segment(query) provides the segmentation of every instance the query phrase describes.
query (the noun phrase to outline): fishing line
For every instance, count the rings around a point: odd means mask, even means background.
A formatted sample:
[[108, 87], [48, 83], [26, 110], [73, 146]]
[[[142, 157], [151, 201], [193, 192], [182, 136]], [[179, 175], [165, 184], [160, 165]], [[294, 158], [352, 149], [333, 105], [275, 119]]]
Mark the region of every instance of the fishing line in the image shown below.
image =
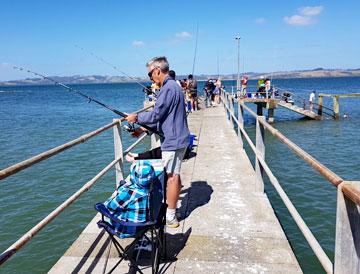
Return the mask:
[[135, 82], [136, 83], [142, 87], [144, 92], [146, 91], [147, 94], [152, 94], [157, 95], [153, 91], [146, 86], [139, 82], [136, 78], [131, 76], [125, 72], [121, 70], [116, 66], [102, 58], [91, 51], [84, 48], [78, 45], [76, 45], [74, 46], [87, 53], [89, 54], [98, 60], [111, 67], [115, 70], [119, 72]]
[[[50, 81], [54, 83], [56, 85], [58, 85], [64, 88], [70, 92], [76, 93], [77, 94], [87, 99], [89, 103], [94, 102], [109, 110], [122, 117], [125, 118], [129, 115], [128, 114], [117, 110], [112, 107], [105, 104], [85, 94], [66, 85], [62, 83], [57, 81], [50, 77], [44, 75], [19, 66], [13, 66], [13, 69], [26, 72]], [[138, 123], [137, 124], [151, 132], [158, 134], [159, 136], [163, 136], [163, 134], [145, 125]]]
[[220, 77], [220, 73], [219, 70], [220, 72], [219, 67], [219, 54], [217, 51], [217, 68], [218, 80]]
[[198, 25], [199, 25], [197, 22], [196, 37], [195, 49], [194, 54], [193, 64], [192, 71], [192, 75], [194, 75], [195, 67], [195, 63], [197, 54], [198, 38]]

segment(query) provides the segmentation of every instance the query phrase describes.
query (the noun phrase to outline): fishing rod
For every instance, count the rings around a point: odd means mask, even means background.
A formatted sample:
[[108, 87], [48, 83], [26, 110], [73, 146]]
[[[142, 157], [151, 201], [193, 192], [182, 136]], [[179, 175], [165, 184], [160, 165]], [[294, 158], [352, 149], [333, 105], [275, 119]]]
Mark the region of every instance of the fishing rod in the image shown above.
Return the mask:
[[198, 25], [199, 25], [197, 22], [196, 37], [195, 49], [193, 63], [192, 71], [192, 75], [194, 75], [195, 68], [195, 64], [197, 52], [198, 40]]
[[220, 78], [219, 67], [219, 54], [217, 51], [217, 68], [218, 80]]
[[[76, 93], [77, 94], [87, 99], [89, 103], [94, 102], [109, 110], [122, 117], [125, 118], [129, 115], [128, 114], [115, 109], [114, 108], [99, 101], [81, 92], [70, 87], [69, 86], [57, 81], [52, 78], [47, 76], [30, 70], [22, 67], [17, 66], [13, 66], [13, 70], [14, 69], [21, 71], [26, 71], [26, 72], [50, 81], [54, 83], [56, 85], [58, 85], [64, 88], [70, 92]], [[160, 136], [163, 136], [163, 134], [149, 127], [149, 126], [138, 123], [137, 124], [151, 132], [152, 132]], [[129, 124], [129, 128], [124, 128], [129, 131], [129, 129], [134, 130], [134, 126], [130, 125]]]
[[102, 58], [91, 51], [84, 48], [78, 45], [75, 45], [75, 48], [76, 47], [88, 54], [89, 54], [98, 60], [107, 65], [111, 67], [115, 70], [119, 72], [127, 77], [132, 80], [143, 88], [143, 92], [144, 92], [148, 95], [152, 94], [156, 96], [157, 94], [154, 92], [148, 87], [139, 82], [136, 78], [119, 69], [118, 67]]

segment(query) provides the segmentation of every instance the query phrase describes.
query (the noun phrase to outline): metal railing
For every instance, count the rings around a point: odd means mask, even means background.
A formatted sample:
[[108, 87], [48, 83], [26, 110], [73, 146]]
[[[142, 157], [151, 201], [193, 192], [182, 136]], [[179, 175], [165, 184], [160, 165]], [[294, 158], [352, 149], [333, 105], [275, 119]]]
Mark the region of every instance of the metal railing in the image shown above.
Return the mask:
[[[236, 117], [234, 109], [235, 103], [232, 95], [225, 92], [221, 97], [227, 114], [228, 120], [237, 125], [238, 134], [241, 146], [243, 147], [243, 137], [245, 138], [255, 155], [256, 191], [260, 192], [264, 192], [264, 171], [281, 198], [288, 210], [294, 220], [327, 273], [360, 273], [360, 260], [359, 256], [360, 236], [360, 181], [347, 182], [335, 173], [326, 167], [309, 154], [294, 143], [267, 122], [264, 116], [259, 116], [241, 101], [238, 102], [238, 117]], [[338, 193], [337, 208], [335, 258], [334, 265], [324, 251], [281, 186], [279, 182], [265, 161], [265, 129], [268, 131], [297, 155], [316, 170], [337, 188]], [[244, 128], [244, 121], [243, 114], [245, 110], [256, 119], [256, 141], [254, 145]]]
[[[49, 214], [14, 243], [8, 248], [0, 254], [0, 266], [4, 263], [28, 242], [39, 232], [69, 206], [77, 200], [82, 194], [88, 190], [104, 175], [113, 167], [115, 166], [116, 174], [116, 186], [117, 188], [119, 183], [124, 177], [123, 160], [125, 155], [142, 142], [147, 135], [145, 133], [140, 136], [137, 141], [132, 144], [125, 150], [123, 151], [121, 135], [121, 123], [124, 119], [114, 119], [113, 122], [98, 129], [62, 145], [49, 150], [26, 160], [11, 166], [0, 171], [0, 180], [10, 176], [37, 163], [56, 155], [78, 144], [82, 143], [99, 134], [113, 127], [114, 135], [114, 141], [115, 159], [105, 167], [90, 180]], [[138, 113], [142, 112], [152, 107], [152, 104], [135, 112]]]
[[[258, 92], [256, 86], [247, 87], [245, 92], [237, 91], [234, 92], [234, 88], [235, 87], [231, 86], [231, 93], [233, 96], [238, 95], [237, 97], [251, 99], [276, 99], [287, 103], [289, 99], [293, 104], [294, 104], [304, 109], [304, 110], [309, 109], [309, 104], [308, 100], [296, 93], [287, 89], [281, 88], [273, 85], [269, 91]], [[322, 96], [330, 96], [327, 94], [320, 93], [318, 97], [319, 103], [314, 102], [313, 110], [317, 112], [321, 116], [325, 114], [331, 117], [336, 118], [335, 100], [334, 98], [334, 108], [332, 109], [323, 105]], [[347, 97], [354, 97], [359, 96], [355, 94], [351, 94], [351, 95]], [[337, 96], [331, 95], [333, 97]]]

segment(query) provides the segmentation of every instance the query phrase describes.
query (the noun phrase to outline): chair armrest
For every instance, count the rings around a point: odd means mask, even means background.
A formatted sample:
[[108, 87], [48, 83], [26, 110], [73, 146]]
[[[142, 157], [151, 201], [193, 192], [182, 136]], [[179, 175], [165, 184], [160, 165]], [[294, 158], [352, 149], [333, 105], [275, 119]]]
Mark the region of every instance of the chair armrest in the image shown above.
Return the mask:
[[113, 223], [113, 224], [122, 225], [120, 226], [138, 227], [142, 227], [155, 224], [157, 222], [153, 221], [150, 221], [142, 223], [138, 222], [124, 221], [120, 221], [119, 219], [115, 218], [113, 214], [109, 211], [103, 203], [98, 203], [94, 206], [96, 210], [104, 216], [108, 217]]
[[94, 205], [95, 210], [96, 210], [104, 216], [109, 218], [111, 221], [115, 222], [119, 222], [119, 220], [115, 218], [113, 214], [109, 211], [103, 203], [98, 203]]

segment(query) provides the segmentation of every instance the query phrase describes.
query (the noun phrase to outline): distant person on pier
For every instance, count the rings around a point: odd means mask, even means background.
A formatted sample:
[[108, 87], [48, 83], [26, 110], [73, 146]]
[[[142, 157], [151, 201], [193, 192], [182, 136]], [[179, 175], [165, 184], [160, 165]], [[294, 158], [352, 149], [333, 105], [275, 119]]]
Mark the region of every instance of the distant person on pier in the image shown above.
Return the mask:
[[220, 97], [222, 89], [222, 83], [219, 77], [215, 83], [215, 88], [214, 92], [215, 98], [215, 102], [218, 104], [220, 104]]
[[221, 87], [219, 88], [216, 84], [213, 92], [214, 96], [214, 101], [216, 104], [220, 104], [220, 97], [221, 91]]
[[218, 78], [215, 83], [215, 86], [219, 88], [220, 90], [222, 86], [222, 84], [221, 79], [219, 78]]
[[244, 98], [247, 93], [247, 86], [248, 76], [243, 76], [241, 82], [241, 94]]
[[312, 91], [309, 98], [309, 103], [310, 107], [309, 108], [310, 112], [313, 112], [313, 109], [315, 101], [315, 93], [317, 92], [313, 91]]
[[205, 106], [206, 108], [211, 107], [212, 107], [212, 99], [213, 91], [208, 83], [207, 82], [204, 86], [203, 91], [204, 91], [205, 99]]
[[257, 83], [257, 89], [258, 89], [262, 86], [264, 85], [265, 79], [264, 81], [264, 76], [260, 76], [260, 78]]
[[268, 78], [266, 78], [264, 82], [265, 86], [266, 99], [270, 98], [269, 97], [269, 95], [271, 87], [270, 79]]
[[179, 80], [176, 80], [176, 74], [174, 70], [170, 70], [169, 72], [169, 76], [174, 80], [175, 80], [177, 84], [181, 87], [181, 84]]
[[[184, 95], [180, 87], [169, 75], [169, 64], [166, 57], [155, 57], [149, 61], [146, 65], [150, 79], [156, 83], [161, 87], [156, 102], [152, 111], [139, 113], [140, 114], [133, 113], [124, 118], [130, 123], [138, 122], [158, 129], [163, 135], [161, 138], [161, 144], [162, 160], [168, 176], [167, 185], [167, 202], [168, 206], [166, 216], [167, 221], [167, 226], [174, 228], [178, 227], [179, 223], [175, 214], [181, 186], [180, 172], [182, 159], [189, 144], [189, 137], [190, 133], [188, 128], [185, 107]], [[146, 130], [143, 128], [137, 128], [133, 134], [138, 137]]]
[[192, 74], [189, 74], [187, 82], [187, 86], [188, 92], [190, 99], [191, 103], [191, 107], [192, 111], [196, 111], [198, 110], [197, 93], [197, 81], [194, 79]]
[[263, 96], [265, 92], [265, 81], [264, 76], [261, 76], [257, 83], [257, 89], [256, 98], [263, 98]]

